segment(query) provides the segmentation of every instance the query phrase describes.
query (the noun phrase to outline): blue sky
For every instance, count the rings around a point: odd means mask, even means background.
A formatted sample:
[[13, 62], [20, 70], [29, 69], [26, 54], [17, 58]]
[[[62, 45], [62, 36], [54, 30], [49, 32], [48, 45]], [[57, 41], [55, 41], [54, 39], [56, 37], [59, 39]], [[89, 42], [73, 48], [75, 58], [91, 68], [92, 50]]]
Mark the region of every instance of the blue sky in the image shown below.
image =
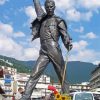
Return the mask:
[[[58, 16], [62, 17], [66, 22], [68, 26], [68, 31], [71, 36], [73, 40], [73, 48], [71, 52], [70, 51], [69, 60], [72, 61], [79, 61], [90, 62], [98, 64], [100, 61], [100, 15], [100, 0], [55, 0], [56, 5], [56, 9], [55, 14]], [[31, 37], [31, 32], [30, 28], [31, 24], [30, 23], [36, 18], [36, 14], [34, 9], [33, 0], [0, 0], [0, 55], [3, 55], [15, 58], [21, 60], [35, 60], [38, 58], [39, 54], [40, 44], [38, 39], [32, 42], [31, 41], [32, 35]], [[59, 42], [61, 46], [64, 58], [66, 57], [66, 50], [61, 41]], [[43, 7], [43, 5], [45, 0], [40, 0]]]

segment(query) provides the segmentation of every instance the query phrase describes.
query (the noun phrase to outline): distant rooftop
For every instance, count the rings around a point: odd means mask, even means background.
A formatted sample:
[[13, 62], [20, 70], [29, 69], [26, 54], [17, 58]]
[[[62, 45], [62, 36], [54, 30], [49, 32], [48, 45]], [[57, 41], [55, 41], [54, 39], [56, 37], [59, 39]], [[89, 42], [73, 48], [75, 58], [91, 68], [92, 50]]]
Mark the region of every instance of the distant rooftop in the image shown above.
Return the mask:
[[100, 70], [100, 62], [97, 67], [92, 71], [92, 74], [98, 70], [99, 68]]

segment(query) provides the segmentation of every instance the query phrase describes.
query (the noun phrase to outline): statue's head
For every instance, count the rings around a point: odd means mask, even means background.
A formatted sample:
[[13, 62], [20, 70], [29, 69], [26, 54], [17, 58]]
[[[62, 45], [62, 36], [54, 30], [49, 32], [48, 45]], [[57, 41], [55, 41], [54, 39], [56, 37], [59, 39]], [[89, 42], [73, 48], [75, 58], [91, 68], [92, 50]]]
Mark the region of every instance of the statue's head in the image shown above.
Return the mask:
[[55, 2], [52, 0], [46, 0], [45, 4], [45, 8], [48, 15], [53, 15], [54, 14], [55, 6]]

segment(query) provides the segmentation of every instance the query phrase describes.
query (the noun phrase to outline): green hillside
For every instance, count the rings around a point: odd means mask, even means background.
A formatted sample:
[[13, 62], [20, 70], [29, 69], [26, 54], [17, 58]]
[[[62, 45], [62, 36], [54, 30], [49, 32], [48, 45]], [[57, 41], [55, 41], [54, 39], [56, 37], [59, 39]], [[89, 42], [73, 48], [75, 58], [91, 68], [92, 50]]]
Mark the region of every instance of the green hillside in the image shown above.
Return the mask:
[[[94, 65], [91, 63], [82, 62], [78, 61], [70, 61], [72, 62], [68, 62], [67, 68], [66, 72], [67, 70], [66, 78], [68, 81], [69, 82], [73, 84], [74, 83], [78, 83], [90, 81], [89, 80], [91, 76], [91, 72], [96, 68], [96, 65]], [[17, 69], [18, 72], [27, 73], [31, 73], [32, 70], [34, 66], [35, 62], [36, 61], [20, 61], [13, 58], [2, 56], [0, 56], [0, 59], [4, 59], [5, 61], [7, 60], [12, 63], [13, 63], [13, 66], [11, 66], [4, 62], [0, 60], [0, 65], [6, 65]], [[52, 65], [53, 64], [49, 64], [44, 72], [46, 74], [50, 76], [52, 80], [56, 81], [57, 83], [58, 79], [57, 76]]]
[[[30, 71], [30, 67], [27, 65], [22, 61], [16, 60], [16, 59], [4, 56], [1, 56], [0, 54], [0, 59], [3, 59], [5, 61], [0, 60], [0, 65], [7, 66], [14, 68], [16, 68], [18, 72], [27, 73], [31, 72]], [[7, 61], [13, 64], [13, 66], [10, 65], [5, 62]]]

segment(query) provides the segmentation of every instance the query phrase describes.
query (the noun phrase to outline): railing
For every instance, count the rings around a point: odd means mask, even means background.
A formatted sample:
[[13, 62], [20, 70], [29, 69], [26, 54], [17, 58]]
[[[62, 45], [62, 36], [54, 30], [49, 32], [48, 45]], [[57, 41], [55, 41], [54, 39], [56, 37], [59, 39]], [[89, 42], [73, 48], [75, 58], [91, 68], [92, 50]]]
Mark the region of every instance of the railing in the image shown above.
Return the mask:
[[7, 99], [8, 100], [15, 100], [15, 96], [13, 95], [3, 94], [3, 96], [5, 99], [3, 100]]

